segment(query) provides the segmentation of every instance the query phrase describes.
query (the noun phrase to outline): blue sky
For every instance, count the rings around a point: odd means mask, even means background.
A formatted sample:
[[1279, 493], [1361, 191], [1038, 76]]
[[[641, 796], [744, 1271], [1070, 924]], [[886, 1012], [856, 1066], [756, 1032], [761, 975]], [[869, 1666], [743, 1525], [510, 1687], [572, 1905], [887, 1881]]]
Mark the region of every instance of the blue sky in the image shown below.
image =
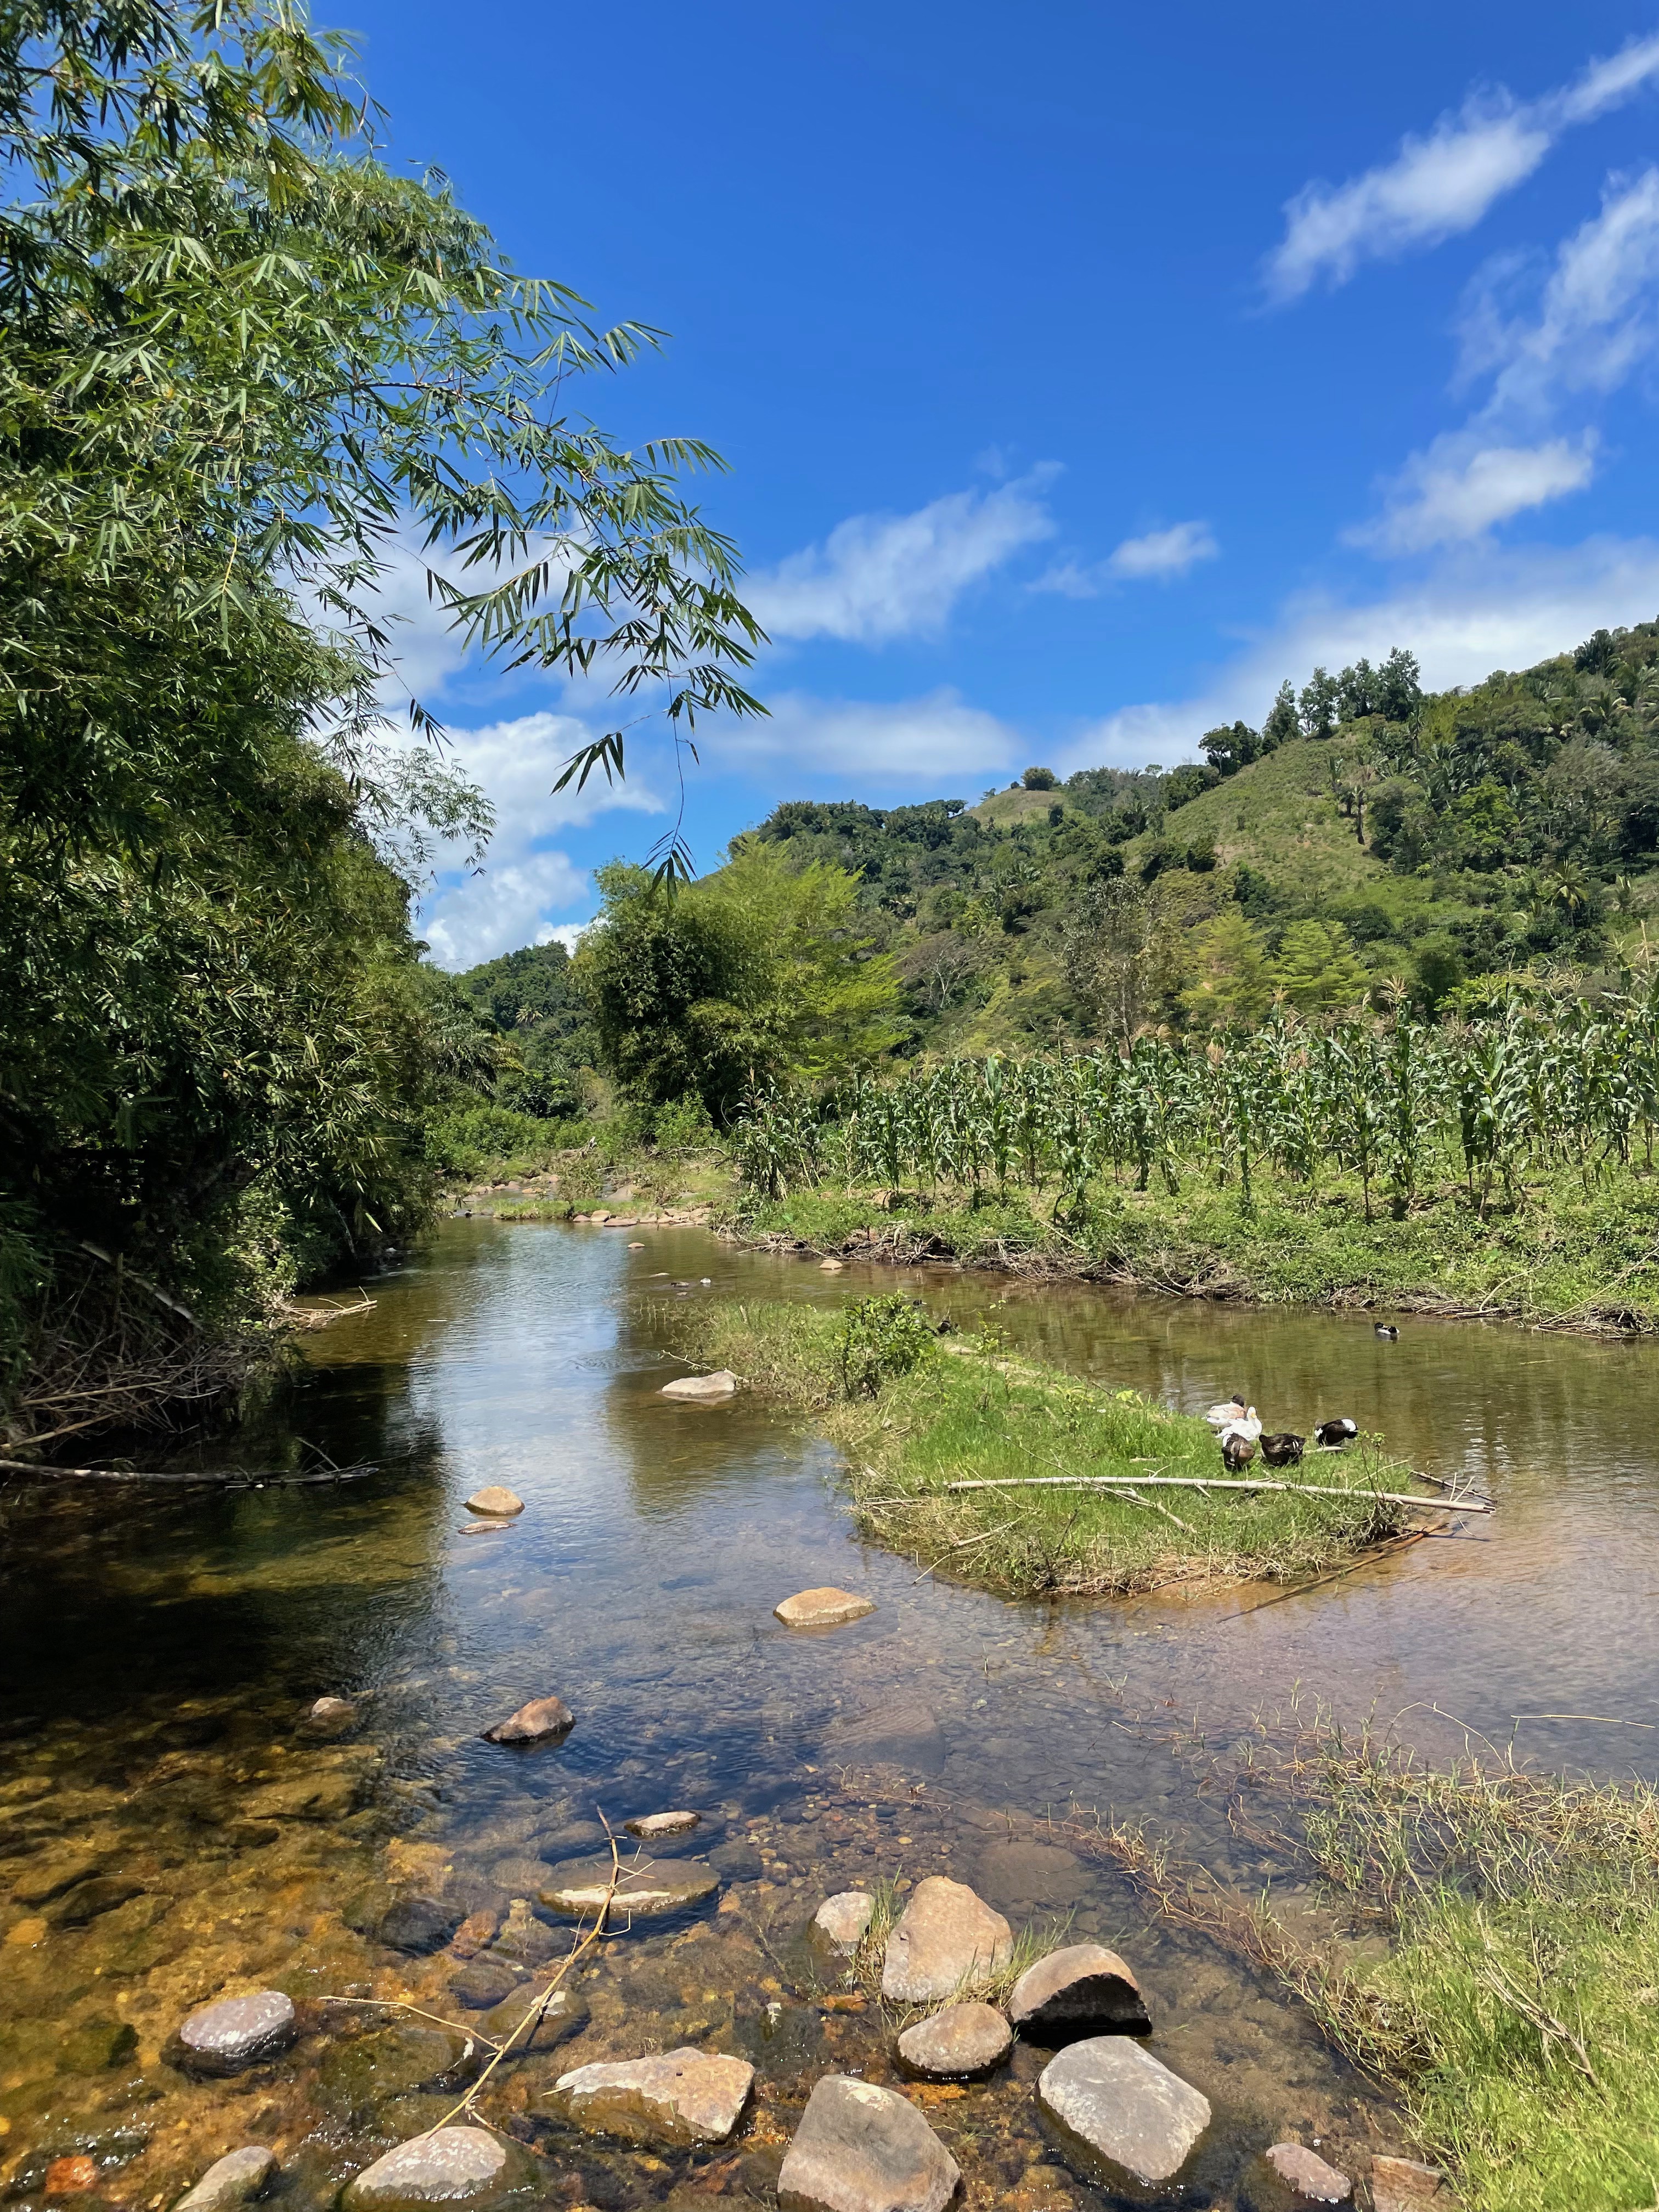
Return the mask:
[[[770, 721], [710, 736], [692, 779], [689, 829], [701, 865], [783, 797], [975, 798], [1027, 765], [1172, 763], [1218, 719], [1260, 720], [1281, 677], [1409, 645], [1432, 684], [1468, 681], [1573, 644], [1592, 627], [1659, 615], [1659, 527], [1652, 513], [1659, 390], [1659, 11], [1598, 4], [1129, 9], [1035, 4], [635, 5], [605, 17], [499, 0], [464, 11], [424, 0], [375, 0], [335, 16], [360, 36], [368, 84], [391, 112], [391, 158], [441, 166], [520, 268], [574, 284], [606, 321], [633, 316], [672, 333], [662, 356], [590, 388], [588, 410], [624, 441], [671, 430], [708, 438], [732, 465], [703, 489], [705, 512], [743, 548], [749, 597], [775, 640], [757, 674]], [[595, 693], [462, 666], [411, 591], [408, 670], [501, 812], [486, 873], [440, 883], [425, 919], [436, 957], [459, 965], [578, 925], [593, 912], [592, 866], [647, 849], [672, 781], [651, 728], [637, 731], [628, 792], [551, 797], [556, 763], [612, 720]]]

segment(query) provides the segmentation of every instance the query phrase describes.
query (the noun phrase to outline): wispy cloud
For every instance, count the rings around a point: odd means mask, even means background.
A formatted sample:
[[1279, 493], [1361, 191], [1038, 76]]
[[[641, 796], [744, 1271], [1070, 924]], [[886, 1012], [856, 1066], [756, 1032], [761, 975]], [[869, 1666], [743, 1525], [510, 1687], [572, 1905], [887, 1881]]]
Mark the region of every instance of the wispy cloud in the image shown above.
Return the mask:
[[1014, 728], [988, 711], [968, 705], [954, 690], [942, 689], [918, 699], [886, 702], [822, 699], [794, 692], [772, 697], [768, 720], [723, 726], [704, 742], [704, 757], [711, 766], [734, 766], [776, 760], [803, 774], [837, 774], [880, 781], [950, 780], [1007, 768], [1018, 757], [1024, 741]]
[[1042, 495], [1059, 471], [1046, 465], [988, 492], [969, 490], [944, 496], [908, 514], [861, 514], [838, 524], [823, 543], [788, 556], [771, 570], [754, 573], [745, 580], [743, 597], [775, 641], [831, 638], [867, 645], [939, 631], [962, 596], [1022, 550], [1052, 535], [1054, 526]]
[[1480, 538], [1502, 521], [1584, 488], [1594, 475], [1595, 441], [1589, 433], [1576, 441], [1559, 437], [1532, 447], [1482, 443], [1477, 432], [1449, 434], [1412, 459], [1389, 487], [1383, 511], [1377, 519], [1347, 533], [1348, 541], [1392, 555], [1405, 555]]
[[459, 969], [532, 942], [547, 942], [568, 926], [555, 921], [575, 906], [590, 912], [594, 902], [591, 877], [551, 842], [562, 831], [583, 826], [602, 813], [619, 807], [649, 813], [661, 812], [662, 801], [636, 771], [615, 788], [593, 779], [581, 793], [551, 791], [560, 764], [595, 732], [572, 715], [538, 713], [475, 729], [450, 731], [455, 765], [484, 789], [495, 806], [497, 825], [481, 873], [463, 876], [452, 867], [422, 902], [420, 926], [440, 966]]
[[1103, 562], [1085, 564], [1072, 561], [1056, 563], [1032, 583], [1030, 590], [1080, 599], [1096, 598], [1116, 583], [1132, 580], [1168, 581], [1182, 575], [1198, 563], [1218, 557], [1220, 548], [1208, 523], [1188, 521], [1121, 542]]
[[1265, 265], [1268, 297], [1280, 304], [1300, 297], [1321, 280], [1334, 288], [1348, 281], [1364, 263], [1432, 246], [1475, 227], [1494, 203], [1534, 173], [1564, 131], [1601, 115], [1659, 76], [1659, 34], [1632, 41], [1615, 56], [1590, 63], [1571, 83], [1529, 103], [1519, 103], [1503, 88], [1472, 94], [1457, 112], [1443, 115], [1425, 136], [1406, 135], [1395, 157], [1337, 186], [1316, 179], [1285, 203], [1285, 234]]
[[1477, 682], [1498, 668], [1522, 668], [1575, 645], [1595, 628], [1651, 619], [1659, 605], [1659, 542], [1596, 538], [1569, 548], [1509, 549], [1485, 542], [1443, 556], [1420, 580], [1370, 601], [1346, 605], [1310, 593], [1286, 602], [1277, 622], [1191, 696], [1132, 705], [1105, 716], [1079, 734], [1053, 763], [1064, 772], [1095, 764], [1136, 765], [1191, 757], [1204, 730], [1239, 717], [1259, 726], [1282, 678], [1301, 681], [1316, 664], [1335, 669], [1363, 654], [1376, 660], [1398, 643], [1419, 655], [1425, 683], [1436, 689]]

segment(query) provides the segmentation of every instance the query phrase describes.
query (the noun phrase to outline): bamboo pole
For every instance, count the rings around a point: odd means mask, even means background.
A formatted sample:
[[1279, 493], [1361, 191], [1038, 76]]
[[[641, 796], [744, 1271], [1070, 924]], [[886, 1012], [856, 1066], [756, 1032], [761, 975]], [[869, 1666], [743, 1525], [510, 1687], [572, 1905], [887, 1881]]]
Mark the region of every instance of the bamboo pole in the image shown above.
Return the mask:
[[1218, 1488], [1256, 1492], [1266, 1491], [1344, 1498], [1369, 1498], [1438, 1510], [1455, 1510], [1490, 1513], [1492, 1502], [1455, 1497], [1431, 1498], [1371, 1489], [1360, 1486], [1344, 1487], [1291, 1483], [1266, 1479], [1212, 1478], [1135, 1475], [1091, 1476], [957, 1480], [943, 1486], [950, 1492], [1014, 1487], [1042, 1486], [1129, 1489], [1149, 1486], [1169, 1486], [1205, 1490]]

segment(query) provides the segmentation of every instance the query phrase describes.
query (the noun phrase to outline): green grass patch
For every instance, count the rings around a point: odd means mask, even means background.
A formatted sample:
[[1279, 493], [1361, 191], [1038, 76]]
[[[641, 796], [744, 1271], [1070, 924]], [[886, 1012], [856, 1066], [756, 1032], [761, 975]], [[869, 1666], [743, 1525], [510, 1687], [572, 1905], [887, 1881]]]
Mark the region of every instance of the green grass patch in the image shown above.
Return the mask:
[[[1341, 1936], [1316, 1943], [1274, 1914], [1271, 1895], [1248, 1900], [1171, 1862], [1133, 1830], [1100, 1826], [1066, 1839], [1097, 1844], [1138, 1878], [1173, 1919], [1204, 1928], [1276, 1976], [1310, 2006], [1332, 2041], [1401, 2094], [1421, 2144], [1452, 2171], [1466, 2212], [1537, 2212], [1540, 2206], [1571, 2206], [1574, 2212], [1628, 2212], [1659, 2199], [1659, 2072], [1653, 2064], [1654, 2021], [1659, 2004], [1659, 1793], [1643, 1783], [1604, 1786], [1534, 1775], [1498, 1757], [1436, 1771], [1395, 1747], [1326, 1731], [1314, 1752], [1257, 1747], [1241, 1801], [1250, 1831], [1259, 1836], [1276, 1787], [1281, 1790], [1299, 1864], [1316, 1869], [1346, 1924]], [[1379, 1932], [1388, 1938], [1385, 1955], [1367, 1957]]]
[[1460, 1187], [1440, 1191], [1395, 1221], [1379, 1206], [1368, 1221], [1358, 1183], [1332, 1182], [1316, 1189], [1259, 1176], [1249, 1206], [1237, 1188], [1192, 1174], [1174, 1194], [1103, 1183], [1091, 1188], [1086, 1218], [1070, 1228], [1052, 1220], [1054, 1193], [1015, 1193], [975, 1208], [968, 1194], [851, 1193], [820, 1188], [744, 1205], [740, 1224], [756, 1237], [798, 1238], [818, 1249], [909, 1261], [932, 1253], [971, 1264], [1100, 1280], [1164, 1292], [1256, 1302], [1363, 1305], [1514, 1319], [1532, 1324], [1630, 1332], [1659, 1331], [1659, 1177], [1620, 1168], [1589, 1186], [1573, 1173], [1529, 1188], [1517, 1211], [1491, 1208], [1484, 1218]]
[[[941, 1576], [1012, 1595], [1130, 1594], [1177, 1583], [1294, 1581], [1330, 1569], [1400, 1534], [1413, 1513], [1373, 1493], [1412, 1489], [1411, 1473], [1367, 1441], [1343, 1454], [1314, 1453], [1281, 1479], [1331, 1486], [1340, 1496], [1147, 1486], [1147, 1476], [1188, 1476], [1212, 1481], [1223, 1474], [1217, 1441], [1203, 1420], [1170, 1413], [1132, 1391], [1103, 1392], [1057, 1371], [1011, 1358], [988, 1339], [941, 1339], [907, 1373], [889, 1372], [866, 1395], [867, 1361], [848, 1358], [844, 1315], [798, 1304], [710, 1305], [683, 1318], [684, 1342], [700, 1361], [730, 1369], [762, 1395], [806, 1414], [843, 1449], [857, 1523], [866, 1534]], [[952, 1492], [946, 1485], [963, 1477], [1003, 1483], [1034, 1476], [1111, 1476], [1125, 1489], [1009, 1488]]]

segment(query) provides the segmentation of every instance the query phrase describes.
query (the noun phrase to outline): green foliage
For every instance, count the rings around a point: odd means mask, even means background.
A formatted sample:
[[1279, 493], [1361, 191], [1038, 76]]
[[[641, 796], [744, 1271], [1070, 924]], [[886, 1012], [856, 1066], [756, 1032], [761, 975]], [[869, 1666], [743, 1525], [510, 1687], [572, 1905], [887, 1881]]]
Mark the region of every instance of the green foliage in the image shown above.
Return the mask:
[[380, 165], [339, 42], [312, 34], [297, 9], [246, 0], [202, 9], [173, 0], [27, 0], [0, 25], [0, 131], [19, 191], [0, 215], [0, 1192], [34, 1249], [87, 1238], [217, 1316], [246, 1312], [304, 1265], [367, 1253], [419, 1227], [433, 1187], [420, 1115], [487, 1075], [501, 1057], [464, 994], [419, 966], [407, 906], [441, 844], [480, 847], [490, 812], [430, 744], [379, 744], [381, 687], [396, 678], [395, 637], [375, 614], [374, 584], [412, 544], [460, 635], [500, 658], [652, 688], [678, 728], [707, 707], [751, 708], [736, 679], [758, 634], [733, 595], [732, 550], [682, 498], [675, 473], [715, 458], [685, 441], [626, 452], [562, 411], [573, 375], [623, 364], [652, 334], [589, 330], [568, 290], [514, 276], [439, 178], [407, 179]]
[[696, 1097], [717, 1127], [730, 1121], [744, 1098], [770, 1086], [818, 1079], [874, 1060], [898, 1035], [890, 1018], [898, 990], [890, 959], [875, 951], [858, 912], [856, 879], [832, 863], [817, 860], [793, 872], [774, 844], [740, 840], [727, 866], [668, 900], [643, 870], [617, 864], [599, 872], [605, 912], [580, 951], [575, 967], [592, 1012], [601, 1061], [633, 1099], [653, 1108]]
[[842, 1312], [836, 1347], [836, 1369], [843, 1395], [849, 1399], [878, 1396], [885, 1380], [910, 1374], [938, 1350], [934, 1327], [925, 1310], [903, 1293], [893, 1292], [850, 1300]]

